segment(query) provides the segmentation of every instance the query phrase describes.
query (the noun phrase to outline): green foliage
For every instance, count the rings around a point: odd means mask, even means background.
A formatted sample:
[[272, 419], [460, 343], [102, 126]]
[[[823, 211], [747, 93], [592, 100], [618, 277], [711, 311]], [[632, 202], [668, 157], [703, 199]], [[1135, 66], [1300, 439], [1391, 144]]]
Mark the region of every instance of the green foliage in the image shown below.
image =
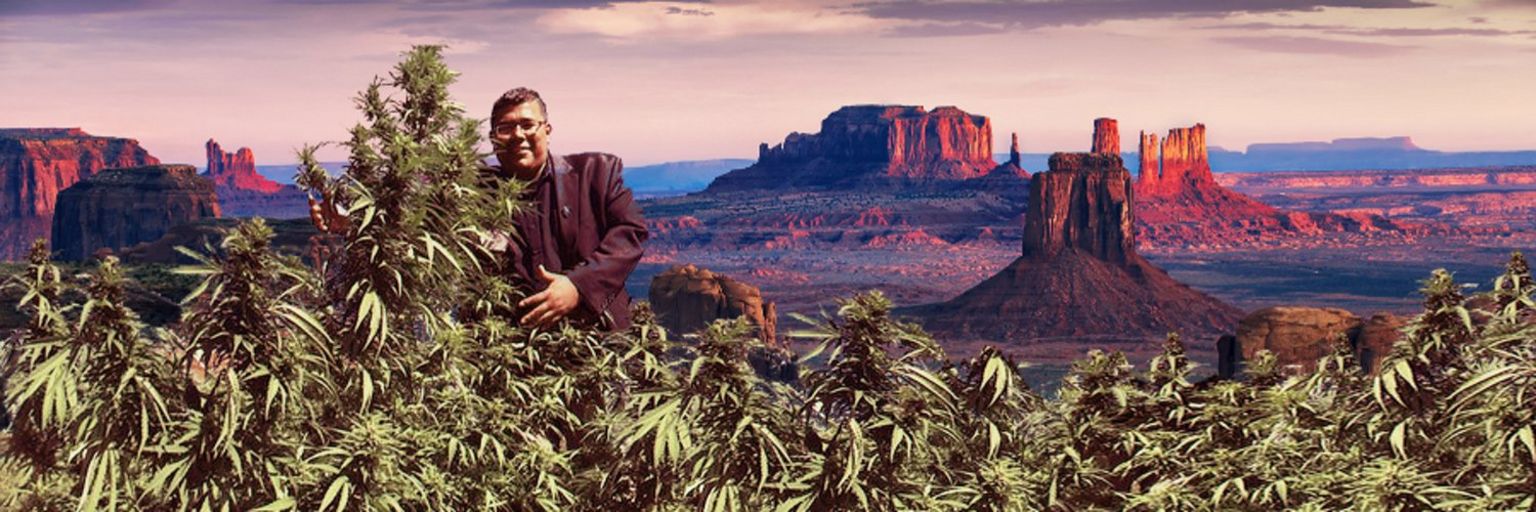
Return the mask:
[[1536, 503], [1536, 320], [1529, 266], [1518, 252], [1489, 293], [1466, 298], [1449, 274], [1438, 270], [1424, 284], [1424, 308], [1374, 375], [1365, 375], [1342, 337], [1311, 374], [1287, 375], [1268, 351], [1251, 359], [1245, 380], [1191, 382], [1192, 363], [1179, 336], [1170, 335], [1144, 372], [1116, 352], [1091, 351], [1074, 364], [1056, 401], [1036, 396], [1019, 376], [1020, 363], [992, 346], [967, 360], [951, 361], [926, 332], [891, 315], [891, 303], [877, 291], [852, 297], [797, 336], [817, 342], [794, 386], [763, 379], [748, 360], [763, 344], [744, 320], [723, 320], [679, 343], [641, 306], [627, 332], [599, 333], [566, 324], [550, 331], [519, 328], [509, 306], [519, 298], [480, 241], [509, 227], [518, 186], [488, 182], [479, 173], [479, 125], [447, 97], [454, 76], [431, 46], [411, 50], [388, 78], [374, 81], [356, 100], [364, 120], [351, 130], [347, 174], [332, 180], [314, 163], [314, 145], [301, 150], [301, 183], [322, 202], [329, 233], [315, 240], [313, 267], [272, 251], [272, 230], [259, 219], [239, 225], [216, 247], [184, 252], [197, 263], [146, 280], [191, 287], [181, 320], [168, 329], [147, 327], [126, 307], [123, 270], [108, 258], [81, 284], [63, 279], [41, 243], [9, 286], [19, 291], [26, 324], [7, 340], [14, 347], [5, 401], [14, 416], [9, 449], [0, 456], [0, 510], [578, 510], [706, 511], [977, 510], [1531, 510]]

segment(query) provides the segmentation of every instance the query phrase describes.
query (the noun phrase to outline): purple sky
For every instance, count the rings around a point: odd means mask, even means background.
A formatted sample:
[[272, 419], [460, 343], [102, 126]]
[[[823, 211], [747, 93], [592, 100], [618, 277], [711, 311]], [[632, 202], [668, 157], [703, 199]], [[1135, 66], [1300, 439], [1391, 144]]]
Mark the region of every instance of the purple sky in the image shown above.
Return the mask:
[[1240, 150], [1250, 143], [1411, 134], [1422, 147], [1445, 150], [1536, 150], [1536, 0], [1127, 0], [931, 1], [917, 0], [646, 2], [475, 0], [420, 0], [390, 4], [361, 1], [0, 0], [0, 126], [78, 126], [96, 134], [135, 137], [164, 161], [203, 164], [203, 142], [213, 136], [227, 148], [252, 147], [260, 164], [289, 163], [302, 143], [341, 139], [358, 117], [350, 98], [415, 42], [450, 44], [449, 65], [463, 74], [454, 96], [482, 118], [499, 92], [521, 84], [539, 89], [549, 101], [555, 151], [601, 150], [619, 154], [631, 165], [690, 159], [755, 156], [758, 142], [780, 142], [789, 131], [815, 131], [825, 114], [847, 103], [950, 105], [991, 117], [999, 150], [1005, 151], [1009, 132], [1019, 132], [1024, 151], [1086, 150], [1093, 117], [1117, 117], [1129, 148], [1137, 133], [1205, 122], [1213, 145]]

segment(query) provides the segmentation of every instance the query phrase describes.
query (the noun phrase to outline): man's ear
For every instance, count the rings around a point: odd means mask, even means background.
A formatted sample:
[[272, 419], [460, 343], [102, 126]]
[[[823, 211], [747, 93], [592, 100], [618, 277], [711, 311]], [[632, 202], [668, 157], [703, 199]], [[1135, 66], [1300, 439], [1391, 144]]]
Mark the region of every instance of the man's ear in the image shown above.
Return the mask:
[[544, 128], [546, 132], [546, 136], [552, 133], [553, 129], [553, 125], [547, 122], [546, 122], [544, 126]]

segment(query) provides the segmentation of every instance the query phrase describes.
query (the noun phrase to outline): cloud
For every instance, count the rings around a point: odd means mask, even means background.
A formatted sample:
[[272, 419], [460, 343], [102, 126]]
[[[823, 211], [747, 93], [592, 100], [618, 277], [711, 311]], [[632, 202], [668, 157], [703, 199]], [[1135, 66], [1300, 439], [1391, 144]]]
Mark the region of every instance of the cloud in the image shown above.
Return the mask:
[[1005, 0], [997, 1], [963, 0], [957, 1], [914, 0], [893, 0], [855, 4], [855, 8], [872, 17], [922, 22], [979, 23], [999, 25], [1014, 29], [1029, 29], [1060, 26], [1083, 26], [1113, 20], [1173, 18], [1184, 17], [1222, 17], [1245, 13], [1280, 13], [1316, 11], [1325, 8], [1399, 9], [1429, 7], [1434, 5], [1417, 0], [1255, 0], [1239, 2], [1224, 0]]
[[2, 0], [0, 4], [0, 17], [19, 16], [39, 16], [72, 15], [137, 11], [159, 8], [171, 4], [170, 0]]
[[1206, 29], [1251, 31], [1297, 31], [1316, 32], [1334, 35], [1396, 37], [1441, 37], [1445, 36], [1458, 37], [1479, 36], [1490, 37], [1529, 35], [1536, 34], [1534, 30], [1508, 30], [1488, 28], [1458, 27], [1424, 28], [1394, 27], [1357, 27], [1341, 25], [1303, 24], [1282, 24], [1259, 22], [1249, 23], [1227, 24], [1202, 27]]
[[1390, 44], [1308, 37], [1274, 36], [1238, 36], [1234, 37], [1217, 37], [1212, 40], [1216, 42], [1254, 50], [1274, 53], [1317, 54], [1365, 58], [1400, 54], [1414, 49], [1416, 47]]
[[998, 25], [969, 22], [959, 23], [924, 23], [898, 26], [888, 31], [886, 35], [896, 37], [948, 37], [985, 35], [1006, 32], [1006, 28]]
[[746, 36], [771, 35], [837, 34], [856, 32], [870, 32], [892, 25], [857, 13], [829, 10], [819, 6], [771, 3], [714, 5], [707, 10], [668, 2], [640, 2], [611, 5], [603, 8], [565, 9], [552, 10], [540, 16], [538, 22], [547, 31], [558, 34], [597, 34], [617, 41], [646, 40], [710, 41]]
[[672, 15], [682, 15], [705, 16], [713, 16], [714, 12], [703, 9], [685, 9], [674, 6], [666, 8], [666, 13]]
[[1485, 0], [1479, 3], [1480, 6], [1506, 8], [1529, 9], [1536, 9], [1536, 0]]

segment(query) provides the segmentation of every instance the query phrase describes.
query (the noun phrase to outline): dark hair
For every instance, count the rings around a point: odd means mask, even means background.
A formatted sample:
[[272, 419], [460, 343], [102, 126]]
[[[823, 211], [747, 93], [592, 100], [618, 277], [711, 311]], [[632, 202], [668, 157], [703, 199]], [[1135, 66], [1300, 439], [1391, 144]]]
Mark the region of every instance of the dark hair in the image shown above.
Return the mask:
[[547, 107], [537, 91], [524, 87], [519, 87], [507, 91], [493, 104], [490, 121], [492, 123], [507, 111], [527, 102], [532, 101], [537, 102], [541, 112], [548, 116]]

